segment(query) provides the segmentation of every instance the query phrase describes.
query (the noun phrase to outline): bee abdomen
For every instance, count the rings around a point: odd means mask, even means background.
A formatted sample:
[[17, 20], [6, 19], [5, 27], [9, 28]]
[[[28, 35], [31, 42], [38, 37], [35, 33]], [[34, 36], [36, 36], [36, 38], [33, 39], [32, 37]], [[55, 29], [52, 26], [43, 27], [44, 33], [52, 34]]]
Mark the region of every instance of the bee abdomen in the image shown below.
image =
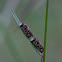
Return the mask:
[[34, 37], [31, 41], [38, 50], [42, 53], [43, 53], [43, 48], [39, 40], [35, 38]]

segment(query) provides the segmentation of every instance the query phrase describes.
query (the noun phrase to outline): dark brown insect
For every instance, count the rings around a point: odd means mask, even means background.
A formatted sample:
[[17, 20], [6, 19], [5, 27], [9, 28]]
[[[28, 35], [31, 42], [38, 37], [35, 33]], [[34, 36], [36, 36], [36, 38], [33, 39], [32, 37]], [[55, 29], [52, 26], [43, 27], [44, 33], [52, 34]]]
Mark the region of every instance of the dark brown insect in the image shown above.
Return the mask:
[[42, 53], [43, 53], [43, 48], [39, 40], [35, 38], [34, 37], [31, 41], [34, 46]]
[[20, 23], [20, 27], [23, 32], [27, 37], [29, 39], [30, 39], [32, 44], [42, 53], [43, 53], [43, 48], [39, 40], [33, 37], [33, 35], [29, 29], [29, 28], [26, 24], [22, 23], [21, 25]]
[[29, 28], [26, 24], [22, 23], [20, 26], [20, 27], [23, 32], [27, 37], [28, 38], [30, 38], [32, 36], [33, 38], [33, 35], [29, 29]]

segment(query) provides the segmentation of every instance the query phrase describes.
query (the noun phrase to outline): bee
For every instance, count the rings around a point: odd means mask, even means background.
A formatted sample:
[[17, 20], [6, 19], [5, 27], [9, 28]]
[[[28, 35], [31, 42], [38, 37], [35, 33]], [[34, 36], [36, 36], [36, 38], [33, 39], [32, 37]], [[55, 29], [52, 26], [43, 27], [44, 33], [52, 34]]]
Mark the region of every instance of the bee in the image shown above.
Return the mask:
[[43, 49], [44, 50], [39, 40], [35, 38], [33, 38], [32, 40], [31, 38], [31, 43], [42, 53], [43, 53]]
[[[34, 47], [35, 46], [38, 50], [39, 51], [42, 53], [43, 52], [43, 48], [39, 40], [33, 37], [33, 35], [29, 28], [26, 24], [20, 22], [13, 9], [12, 8], [11, 12], [17, 23], [21, 29], [22, 31], [31, 42], [31, 45], [32, 43]], [[43, 55], [41, 54], [42, 59], [43, 57]]]
[[20, 27], [23, 32], [27, 37], [28, 38], [33, 37], [33, 35], [29, 28], [26, 24], [22, 23], [21, 25], [20, 23]]
[[32, 33], [29, 29], [29, 27], [25, 24], [23, 23], [19, 25], [22, 31], [26, 36], [29, 40], [30, 38], [31, 43], [42, 53], [43, 53], [43, 48], [39, 40], [35, 38], [34, 38]]

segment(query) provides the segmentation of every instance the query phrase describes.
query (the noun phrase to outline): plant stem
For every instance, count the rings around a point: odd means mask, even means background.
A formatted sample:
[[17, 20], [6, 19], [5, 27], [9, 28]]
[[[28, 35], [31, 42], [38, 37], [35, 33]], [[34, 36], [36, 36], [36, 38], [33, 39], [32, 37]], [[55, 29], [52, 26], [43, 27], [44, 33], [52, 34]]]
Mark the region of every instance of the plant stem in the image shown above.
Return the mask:
[[[16, 14], [12, 8], [11, 11], [11, 12], [18, 25], [22, 24], [21, 23], [17, 16], [16, 15]], [[27, 38], [31, 44], [34, 48], [37, 53], [41, 56], [41, 52], [39, 52], [39, 50], [32, 44], [30, 39]]]
[[41, 62], [42, 62], [43, 57], [42, 59], [41, 57]]
[[13, 9], [11, 9], [11, 12], [18, 25], [22, 24], [21, 23], [17, 16], [16, 15]]
[[47, 25], [48, 13], [48, 0], [47, 0], [46, 9], [46, 15], [45, 24], [45, 28], [44, 39], [44, 49], [43, 58], [43, 62], [45, 62], [45, 58], [46, 46], [46, 42], [47, 30]]

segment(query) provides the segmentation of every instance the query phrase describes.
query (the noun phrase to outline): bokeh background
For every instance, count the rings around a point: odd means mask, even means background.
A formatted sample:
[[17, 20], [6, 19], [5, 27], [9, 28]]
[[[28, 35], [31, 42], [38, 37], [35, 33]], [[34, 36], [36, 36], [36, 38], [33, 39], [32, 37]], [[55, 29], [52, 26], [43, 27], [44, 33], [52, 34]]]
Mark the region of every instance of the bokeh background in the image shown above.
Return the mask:
[[[40, 40], [43, 46], [44, 40], [44, 34], [45, 20], [45, 16], [46, 4], [46, 0], [0, 0], [0, 62], [40, 62], [41, 58], [40, 57], [35, 51], [31, 45], [28, 40], [22, 32], [18, 26], [15, 20], [12, 15], [10, 10], [13, 9], [14, 9], [14, 10], [16, 13], [21, 22], [23, 22], [27, 24], [30, 28], [30, 29], [36, 38]], [[62, 0], [49, 0], [49, 5], [48, 18], [48, 22], [47, 37], [46, 55], [46, 62], [62, 62]]]

